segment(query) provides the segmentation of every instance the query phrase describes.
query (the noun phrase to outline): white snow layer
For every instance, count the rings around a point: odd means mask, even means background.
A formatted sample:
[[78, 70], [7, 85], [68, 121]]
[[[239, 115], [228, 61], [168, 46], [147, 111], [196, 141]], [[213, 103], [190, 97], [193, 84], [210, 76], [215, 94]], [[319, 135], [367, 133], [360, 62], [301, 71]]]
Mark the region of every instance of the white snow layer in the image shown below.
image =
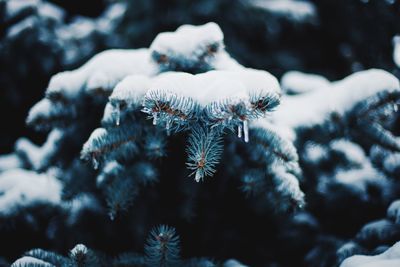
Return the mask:
[[282, 131], [288, 137], [294, 137], [293, 129], [300, 126], [304, 126], [318, 124], [322, 123], [330, 113], [335, 112], [341, 115], [353, 107], [355, 103], [374, 95], [379, 92], [384, 91], [392, 92], [400, 90], [398, 79], [390, 73], [383, 70], [375, 69], [363, 71], [355, 73], [339, 81], [331, 83], [329, 87], [323, 90], [315, 90], [306, 94], [291, 96], [283, 96], [281, 100], [281, 104], [272, 115], [272, 119], [273, 123], [283, 128]]
[[149, 89], [151, 80], [149, 77], [142, 75], [130, 75], [125, 77], [122, 81], [118, 83], [110, 97], [110, 101], [125, 101], [129, 104], [137, 104], [142, 102], [144, 96]]
[[20, 159], [16, 153], [12, 153], [10, 154], [0, 155], [0, 173], [7, 170], [12, 169], [18, 168], [22, 168], [22, 164], [23, 165]]
[[66, 98], [70, 100], [75, 99], [82, 90], [91, 91], [101, 89], [107, 91], [111, 91], [116, 85], [120, 81], [125, 77], [132, 74], [140, 74], [148, 76], [153, 76], [156, 72], [156, 67], [151, 61], [148, 50], [144, 49], [130, 50], [114, 49], [99, 53], [81, 67], [75, 70], [62, 72], [53, 76], [50, 81], [46, 93], [47, 94], [61, 93]]
[[356, 255], [348, 258], [341, 263], [340, 267], [396, 267], [400, 266], [400, 242], [398, 242], [383, 253], [375, 256]]
[[400, 35], [397, 35], [393, 37], [393, 44], [394, 48], [393, 53], [393, 59], [396, 65], [400, 68]]
[[63, 132], [58, 129], [53, 129], [48, 135], [46, 142], [42, 146], [38, 146], [33, 143], [27, 138], [19, 138], [16, 143], [15, 148], [16, 153], [20, 156], [22, 156], [23, 160], [27, 160], [31, 166], [33, 170], [39, 170], [43, 167], [45, 167], [48, 163], [49, 158], [53, 155], [56, 150], [59, 143], [63, 137]]
[[205, 47], [209, 45], [217, 43], [222, 45], [224, 36], [219, 26], [216, 23], [210, 22], [203, 25], [198, 26], [190, 25], [183, 25], [179, 27], [176, 31], [172, 32], [165, 32], [158, 34], [152, 43], [150, 47], [150, 51], [156, 51], [161, 54], [165, 54], [174, 53], [175, 56], [183, 57], [190, 60], [193, 56], [197, 57], [194, 52], [201, 48]]
[[385, 197], [389, 195], [391, 191], [389, 183], [379, 171], [373, 167], [368, 157], [359, 145], [350, 141], [343, 139], [340, 139], [330, 142], [327, 148], [320, 146], [314, 146], [320, 149], [325, 149], [322, 151], [313, 152], [313, 144], [311, 143], [307, 145], [311, 151], [307, 151], [307, 155], [308, 159], [312, 160], [313, 155], [308, 155], [313, 153], [322, 155], [315, 155], [316, 161], [326, 156], [328, 151], [331, 150], [344, 154], [342, 156], [354, 166], [349, 169], [346, 167], [339, 167], [335, 169], [333, 175], [322, 175], [319, 180], [318, 187], [318, 191], [325, 193], [329, 192], [329, 184], [333, 182], [344, 185], [348, 188], [351, 188], [353, 192], [358, 194], [363, 199], [367, 201], [369, 196], [368, 190], [370, 185], [374, 185], [382, 189], [382, 193]]
[[49, 174], [39, 174], [35, 172], [22, 169], [13, 169], [0, 173], [0, 214], [10, 214], [20, 207], [31, 205], [38, 202], [44, 202], [54, 204], [58, 204], [60, 201], [60, 196], [62, 187], [61, 182]]
[[283, 92], [287, 93], [296, 94], [300, 94], [312, 91], [319, 89], [327, 89], [331, 82], [324, 77], [319, 75], [303, 73], [298, 71], [289, 71], [284, 74], [281, 79], [281, 85]]
[[23, 256], [23, 257], [14, 262], [11, 266], [12, 267], [32, 266], [36, 266], [47, 267], [55, 267], [55, 265], [49, 263], [39, 259], [29, 256]]
[[317, 18], [316, 7], [312, 3], [307, 1], [289, 0], [249, 0], [250, 4], [255, 7], [261, 9], [265, 10], [277, 15], [283, 16], [291, 20], [298, 21], [298, 22], [303, 21], [311, 20]]
[[60, 21], [64, 19], [65, 13], [62, 9], [55, 5], [51, 3], [39, 0], [23, 0], [25, 1], [17, 0], [8, 0], [6, 2], [5, 19], [9, 19], [20, 14], [20, 13], [29, 9], [33, 9], [42, 16], [47, 18], [51, 18], [57, 21]]
[[194, 75], [186, 73], [172, 72], [168, 72], [160, 75], [155, 78], [147, 95], [150, 99], [153, 92], [160, 91], [174, 95], [190, 98], [196, 101], [203, 106], [212, 103], [226, 100], [237, 101], [246, 101], [252, 96], [264, 96], [270, 93], [280, 94], [280, 87], [276, 78], [266, 71], [249, 69], [243, 69], [236, 71], [210, 71], [205, 73]]

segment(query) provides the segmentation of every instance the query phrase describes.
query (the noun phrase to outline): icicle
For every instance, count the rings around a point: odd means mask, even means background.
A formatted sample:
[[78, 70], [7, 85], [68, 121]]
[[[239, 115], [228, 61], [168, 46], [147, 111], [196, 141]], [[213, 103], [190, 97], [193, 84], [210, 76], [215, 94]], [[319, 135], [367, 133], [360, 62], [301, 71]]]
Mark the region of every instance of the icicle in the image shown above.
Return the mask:
[[117, 103], [116, 110], [115, 109], [116, 115], [116, 125], [119, 126], [120, 124], [120, 112], [121, 114], [120, 109], [120, 103]]
[[246, 120], [244, 120], [243, 123], [244, 139], [244, 140], [246, 143], [249, 142], [249, 136], [248, 121]]
[[157, 114], [159, 113], [155, 112], [153, 114], [153, 125], [156, 125], [157, 123]]
[[238, 127], [238, 138], [241, 138], [242, 136], [242, 125], [239, 124]]
[[201, 176], [201, 171], [200, 173], [199, 168], [196, 172], [195, 177], [195, 181], [198, 182], [199, 182], [202, 177]]
[[393, 106], [394, 112], [396, 112], [398, 111], [398, 104], [396, 103], [394, 103], [394, 108]]

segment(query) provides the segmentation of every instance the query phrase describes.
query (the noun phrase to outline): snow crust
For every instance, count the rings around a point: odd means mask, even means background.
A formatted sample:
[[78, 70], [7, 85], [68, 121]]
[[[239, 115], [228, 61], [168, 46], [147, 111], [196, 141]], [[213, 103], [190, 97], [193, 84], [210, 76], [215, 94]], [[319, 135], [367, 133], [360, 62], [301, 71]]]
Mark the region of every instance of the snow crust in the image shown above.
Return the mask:
[[176, 56], [183, 57], [187, 59], [197, 58], [197, 56], [194, 52], [202, 49], [201, 48], [211, 44], [217, 43], [222, 45], [224, 36], [219, 26], [216, 23], [210, 22], [201, 26], [187, 25], [183, 25], [173, 32], [164, 32], [157, 35], [150, 47], [150, 51], [156, 51], [161, 54], [170, 54], [172, 53]]
[[12, 213], [19, 207], [32, 205], [38, 202], [44, 202], [54, 204], [59, 204], [62, 186], [61, 182], [49, 174], [39, 174], [35, 172], [22, 169], [13, 169], [0, 173], [0, 214], [7, 215]]
[[357, 255], [350, 257], [343, 261], [340, 267], [396, 267], [400, 266], [400, 242], [398, 242], [386, 251], [381, 254], [374, 256]]
[[10, 153], [12, 154], [8, 154], [0, 155], [0, 173], [3, 171], [10, 170], [8, 169], [22, 168], [22, 163], [20, 159], [16, 153]]
[[276, 78], [266, 71], [249, 69], [245, 69], [238, 71], [210, 71], [205, 73], [194, 75], [186, 73], [172, 72], [163, 73], [156, 77], [147, 93], [148, 98], [156, 91], [162, 91], [168, 94], [173, 94], [193, 99], [203, 106], [212, 103], [229, 99], [232, 101], [248, 101], [251, 96], [263, 96], [272, 93], [280, 93], [280, 87]]
[[374, 95], [379, 92], [384, 91], [392, 92], [400, 90], [399, 81], [395, 76], [383, 70], [371, 69], [372, 70], [361, 71], [353, 74], [340, 81], [332, 82], [325, 90], [315, 90], [306, 94], [291, 96], [283, 96], [281, 100], [281, 104], [272, 115], [272, 119], [273, 123], [283, 128], [282, 131], [287, 136], [294, 137], [293, 129], [302, 126], [309, 126], [322, 123], [330, 113], [335, 112], [341, 115], [353, 107], [355, 103]]
[[284, 74], [281, 79], [281, 85], [283, 92], [293, 94], [300, 94], [312, 91], [319, 89], [327, 89], [331, 82], [324, 77], [319, 75], [313, 74], [309, 74], [297, 71], [289, 71]]
[[129, 50], [116, 49], [104, 51], [98, 54], [81, 67], [73, 71], [67, 71], [59, 73], [53, 76], [50, 81], [46, 93], [47, 95], [56, 93], [60, 93], [68, 99], [71, 100], [75, 99], [82, 90], [90, 91], [100, 89], [111, 91], [116, 85], [120, 81], [125, 77], [131, 74], [140, 74], [150, 76], [156, 73], [155, 65], [151, 62], [148, 49]]
[[143, 97], [150, 88], [151, 80], [149, 77], [142, 75], [130, 75], [125, 77], [122, 81], [118, 83], [109, 99], [110, 99], [111, 103], [115, 101], [125, 101], [131, 104], [136, 104], [141, 103]]
[[218, 54], [218, 55], [213, 62], [213, 65], [214, 69], [219, 70], [240, 70], [245, 68], [234, 59], [225, 51], [220, 51]]

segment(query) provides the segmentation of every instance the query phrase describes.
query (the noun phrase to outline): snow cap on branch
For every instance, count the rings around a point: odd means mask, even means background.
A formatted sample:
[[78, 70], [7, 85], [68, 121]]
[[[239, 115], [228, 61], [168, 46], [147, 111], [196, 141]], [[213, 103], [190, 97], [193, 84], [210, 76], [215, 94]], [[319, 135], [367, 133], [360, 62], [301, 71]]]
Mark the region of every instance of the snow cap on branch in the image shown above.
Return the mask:
[[211, 125], [236, 126], [243, 124], [244, 129], [248, 120], [257, 118], [263, 116], [266, 112], [270, 111], [279, 104], [280, 90], [279, 84], [276, 78], [267, 72], [258, 70], [248, 69], [243, 69], [236, 71], [211, 71], [201, 74], [193, 75], [186, 73], [179, 73], [170, 72], [162, 74], [155, 78], [149, 90], [145, 96], [143, 112], [150, 114], [153, 118], [156, 125], [159, 120], [169, 126], [176, 124], [176, 128], [181, 128], [186, 125], [191, 121], [202, 120]]
[[[282, 98], [281, 104], [272, 117], [272, 121], [278, 125], [290, 131], [298, 127], [304, 127], [323, 123], [328, 116], [334, 112], [339, 115], [343, 115], [350, 110], [359, 102], [375, 95], [380, 92], [400, 92], [399, 80], [391, 74], [383, 70], [375, 69], [365, 71], [361, 71], [353, 74], [340, 81], [332, 82], [326, 90], [315, 90], [310, 93], [292, 96], [286, 96]], [[292, 134], [286, 134], [289, 136]]]
[[157, 35], [150, 47], [153, 60], [159, 64], [161, 70], [189, 70], [201, 72], [212, 69], [211, 65], [216, 55], [224, 48], [223, 39], [223, 34], [220, 28], [217, 24], [211, 22], [200, 26], [188, 25], [183, 25], [173, 32], [164, 32]]

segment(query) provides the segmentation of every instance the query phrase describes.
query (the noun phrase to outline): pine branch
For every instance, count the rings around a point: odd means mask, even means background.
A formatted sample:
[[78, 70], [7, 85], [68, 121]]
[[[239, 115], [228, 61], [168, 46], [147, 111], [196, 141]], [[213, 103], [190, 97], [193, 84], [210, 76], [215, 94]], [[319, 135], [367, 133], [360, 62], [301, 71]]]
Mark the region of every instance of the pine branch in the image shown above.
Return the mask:
[[188, 128], [190, 122], [196, 120], [198, 116], [199, 110], [199, 106], [193, 99], [185, 97], [179, 96], [177, 94], [164, 92], [164, 91], [155, 90], [147, 93], [144, 99], [142, 111], [150, 115], [153, 120], [153, 125], [159, 124], [166, 128], [167, 132], [177, 132]]
[[130, 115], [140, 110], [143, 100], [143, 98], [150, 85], [150, 78], [146, 76], [142, 75], [129, 75], [116, 85], [109, 99], [109, 107], [105, 107], [112, 110], [108, 112], [115, 122], [115, 125], [119, 125], [121, 120]]
[[52, 103], [49, 99], [43, 99], [32, 107], [26, 120], [27, 125], [34, 127], [36, 130], [43, 131], [48, 130], [54, 127], [64, 127], [68, 125], [68, 122], [76, 117], [76, 112], [73, 106], [66, 106]]
[[196, 182], [198, 182], [206, 176], [212, 176], [216, 171], [216, 166], [219, 162], [223, 151], [222, 137], [220, 133], [214, 130], [204, 129], [202, 126], [198, 125], [193, 128], [188, 140], [188, 144], [187, 149], [188, 159], [186, 164], [189, 170], [193, 170], [192, 175], [194, 174]]
[[144, 141], [144, 147], [145, 153], [147, 158], [151, 160], [157, 159], [165, 157], [167, 153], [166, 150], [167, 142], [165, 134], [156, 130], [151, 131], [147, 132]]
[[155, 266], [164, 267], [171, 267], [178, 266], [180, 261], [180, 256], [179, 237], [176, 233], [176, 230], [173, 228], [165, 225], [161, 225], [152, 229], [149, 235], [145, 246], [146, 262], [149, 267]]
[[48, 251], [41, 249], [34, 249], [25, 253], [24, 255], [36, 258], [54, 265], [57, 266], [61, 266], [65, 265], [68, 261], [68, 258], [65, 257], [56, 253]]
[[137, 124], [132, 124], [110, 129], [99, 128], [94, 131], [84, 145], [81, 152], [81, 158], [88, 161], [92, 161], [94, 168], [98, 169], [99, 163], [105, 160], [130, 158], [138, 153], [138, 147], [136, 143], [140, 136], [140, 129]]
[[266, 166], [274, 166], [274, 162], [275, 164], [284, 166], [287, 171], [294, 174], [296, 176], [300, 177], [301, 173], [301, 170], [298, 164], [298, 157], [296, 149], [292, 143], [279, 135], [268, 123], [264, 123], [260, 126], [256, 125], [252, 127], [252, 135], [251, 148], [254, 150], [251, 156], [253, 161], [260, 162]]
[[241, 189], [246, 195], [247, 196], [259, 196], [266, 189], [265, 174], [261, 170], [257, 169], [249, 169], [251, 170], [245, 172], [241, 179], [241, 183], [242, 183]]
[[109, 215], [112, 221], [114, 220], [118, 213], [125, 212], [133, 205], [135, 199], [138, 194], [138, 190], [137, 186], [131, 178], [127, 177], [117, 177], [106, 189], [105, 193], [107, 205], [109, 209]]
[[100, 260], [97, 256], [92, 250], [87, 248], [85, 245], [79, 244], [78, 244], [71, 250], [69, 255], [70, 261], [70, 266], [73, 267], [97, 267], [101, 266], [100, 261]]

